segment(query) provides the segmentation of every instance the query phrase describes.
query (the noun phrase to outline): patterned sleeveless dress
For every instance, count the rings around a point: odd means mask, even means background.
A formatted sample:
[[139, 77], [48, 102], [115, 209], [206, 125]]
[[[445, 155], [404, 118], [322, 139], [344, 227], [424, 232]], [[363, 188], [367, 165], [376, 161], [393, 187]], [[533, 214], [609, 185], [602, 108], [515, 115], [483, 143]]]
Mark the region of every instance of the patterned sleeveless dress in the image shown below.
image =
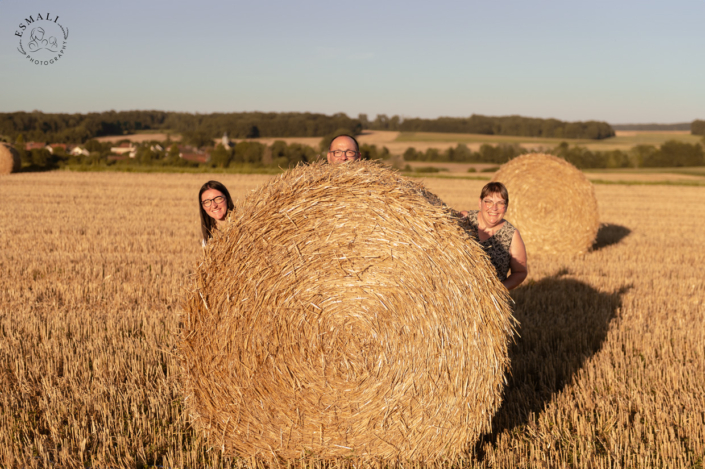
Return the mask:
[[500, 281], [506, 280], [510, 265], [511, 258], [510, 249], [513, 236], [516, 229], [512, 224], [505, 220], [503, 226], [491, 237], [484, 241], [480, 241], [478, 233], [479, 229], [477, 217], [478, 211], [468, 211], [467, 220], [470, 228], [469, 232], [480, 245], [490, 258]]

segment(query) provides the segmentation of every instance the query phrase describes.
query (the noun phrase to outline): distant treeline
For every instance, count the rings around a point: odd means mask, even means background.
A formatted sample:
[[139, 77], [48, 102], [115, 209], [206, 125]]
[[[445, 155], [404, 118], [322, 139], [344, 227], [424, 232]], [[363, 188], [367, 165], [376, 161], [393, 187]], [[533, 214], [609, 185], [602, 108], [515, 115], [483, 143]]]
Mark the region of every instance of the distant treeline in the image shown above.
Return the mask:
[[[269, 146], [255, 141], [242, 141], [229, 148], [219, 144], [210, 153], [210, 158], [204, 162], [195, 161], [181, 156], [181, 152], [191, 152], [193, 148], [181, 146], [175, 143], [162, 146], [156, 144], [165, 142], [151, 141], [136, 145], [134, 158], [115, 155], [112, 150], [116, 143], [90, 140], [84, 145], [89, 155], [74, 155], [59, 147], [55, 148], [52, 153], [46, 148], [28, 150], [22, 145], [16, 146], [20, 154], [23, 171], [39, 171], [71, 167], [77, 169], [98, 169], [102, 167], [113, 167], [125, 169], [136, 166], [167, 167], [241, 168], [246, 167], [250, 169], [263, 168], [275, 169], [292, 167], [301, 163], [311, 163], [324, 158], [324, 153], [310, 146], [296, 143], [289, 144], [279, 139]], [[386, 147], [379, 149], [374, 145], [362, 144], [360, 150], [363, 159], [375, 160], [389, 157], [390, 153]], [[124, 140], [116, 144], [130, 141]]]
[[[705, 166], [705, 154], [701, 144], [691, 144], [672, 140], [666, 142], [659, 147], [648, 145], [638, 145], [627, 151], [616, 150], [612, 151], [592, 151], [580, 146], [571, 147], [567, 142], [563, 142], [549, 152], [567, 161], [581, 169], [658, 167], [672, 167]], [[431, 148], [423, 152], [417, 151], [413, 148], [407, 149], [403, 156], [405, 161], [478, 163], [502, 164], [529, 151], [519, 146], [502, 144], [495, 146], [483, 144], [477, 152], [470, 150], [465, 144], [459, 144], [455, 147], [442, 151]]]
[[36, 111], [28, 112], [0, 113], [0, 134], [14, 142], [21, 133], [26, 141], [34, 141], [58, 143], [83, 143], [96, 137], [128, 134], [140, 131], [170, 131], [182, 134], [184, 141], [197, 146], [204, 146], [226, 133], [232, 138], [285, 137], [316, 137], [338, 133], [359, 134], [362, 129], [466, 133], [536, 137], [601, 139], [613, 136], [614, 132], [608, 123], [594, 121], [584, 122], [566, 122], [554, 119], [542, 119], [517, 116], [493, 117], [474, 115], [467, 118], [402, 119], [398, 116], [379, 115], [371, 122], [363, 113], [357, 118], [351, 118], [343, 113], [329, 115], [310, 113], [263, 113], [259, 112], [198, 114], [157, 111], [110, 111], [99, 113], [77, 114], [50, 114]]
[[[339, 133], [358, 134], [364, 129], [416, 132], [474, 133], [478, 134], [571, 139], [603, 139], [616, 135], [608, 123], [595, 121], [579, 122], [566, 122], [555, 119], [544, 119], [515, 116], [494, 117], [478, 115], [462, 118], [443, 117], [435, 119], [389, 117], [381, 113], [371, 122], [364, 113], [353, 119], [342, 113], [328, 115], [312, 113], [263, 113], [259, 112], [198, 114], [157, 111], [110, 111], [99, 113], [77, 114], [52, 114], [36, 112], [0, 113], [0, 135], [13, 144], [21, 134], [24, 140], [55, 143], [84, 143], [97, 137], [129, 134], [142, 131], [161, 131], [181, 133], [184, 142], [199, 147], [210, 145], [225, 132], [231, 138], [286, 137], [317, 137], [334, 135]], [[705, 121], [697, 120], [690, 124], [691, 133], [705, 136]], [[672, 124], [678, 127], [685, 124]]]
[[546, 119], [523, 117], [518, 115], [495, 117], [474, 114], [467, 118], [442, 117], [435, 119], [425, 119], [417, 118], [403, 119], [398, 116], [389, 117], [385, 115], [378, 115], [374, 121], [368, 121], [366, 115], [360, 114], [363, 127], [375, 130], [393, 130], [407, 132], [429, 132], [462, 133], [552, 138], [581, 139], [602, 139], [612, 137], [616, 134], [608, 123], [597, 121], [575, 122], [567, 122], [554, 119]]
[[691, 144], [674, 140], [670, 140], [658, 147], [651, 145], [638, 145], [627, 151], [616, 150], [610, 151], [591, 151], [583, 147], [571, 147], [565, 141], [551, 152], [581, 169], [612, 168], [671, 167], [705, 166], [705, 154], [701, 144]]
[[458, 144], [456, 147], [447, 149], [443, 151], [433, 148], [429, 148], [424, 152], [418, 151], [411, 147], [406, 150], [403, 155], [404, 160], [408, 162], [412, 161], [435, 162], [468, 163], [485, 163], [502, 164], [528, 151], [518, 145], [501, 144], [495, 146], [487, 144], [483, 144], [477, 152], [471, 150], [464, 144]]
[[616, 131], [691, 131], [691, 123], [685, 122], [687, 123], [663, 124], [657, 124], [653, 123], [649, 124], [611, 124], [612, 128]]
[[695, 120], [691, 125], [691, 134], [694, 135], [700, 135], [705, 136], [705, 120]]
[[315, 137], [340, 132], [358, 134], [362, 128], [360, 121], [349, 117], [342, 113], [331, 115], [308, 113], [230, 113], [196, 114], [158, 111], [131, 111], [78, 114], [48, 114], [37, 112], [0, 113], [0, 133], [14, 142], [21, 133], [26, 141], [35, 141], [57, 143], [83, 143], [91, 139], [102, 136], [127, 134], [147, 130], [159, 131], [166, 130], [181, 133], [186, 141], [197, 146], [212, 144], [212, 139], [221, 137], [225, 131], [232, 138], [281, 137]]
[[[307, 145], [277, 141], [268, 146], [258, 142], [242, 141], [229, 148], [218, 145], [210, 154], [210, 159], [205, 162], [198, 162], [180, 157], [181, 150], [178, 144], [172, 144], [163, 149], [155, 150], [157, 142], [146, 142], [137, 146], [135, 158], [117, 157], [111, 151], [114, 143], [102, 143], [91, 139], [84, 146], [91, 153], [87, 156], [70, 154], [58, 147], [51, 154], [46, 148], [29, 150], [19, 146], [23, 170], [44, 170], [61, 168], [67, 166], [85, 169], [114, 166], [125, 169], [136, 166], [162, 167], [167, 166], [180, 167], [229, 168], [286, 168], [302, 163], [309, 163], [324, 158], [324, 152]], [[627, 151], [592, 151], [580, 146], [571, 146], [565, 141], [548, 152], [566, 160], [580, 169], [705, 166], [705, 153], [701, 144], [692, 144], [671, 140], [658, 147], [650, 145], [638, 145]], [[409, 147], [403, 154], [404, 161], [442, 162], [502, 164], [529, 151], [517, 145], [482, 145], [478, 151], [471, 151], [464, 143], [443, 151], [432, 148], [422, 152]], [[388, 159], [391, 155], [386, 147], [379, 148], [374, 145], [362, 144], [360, 150], [364, 159]], [[327, 141], [323, 140], [320, 147], [325, 147]]]

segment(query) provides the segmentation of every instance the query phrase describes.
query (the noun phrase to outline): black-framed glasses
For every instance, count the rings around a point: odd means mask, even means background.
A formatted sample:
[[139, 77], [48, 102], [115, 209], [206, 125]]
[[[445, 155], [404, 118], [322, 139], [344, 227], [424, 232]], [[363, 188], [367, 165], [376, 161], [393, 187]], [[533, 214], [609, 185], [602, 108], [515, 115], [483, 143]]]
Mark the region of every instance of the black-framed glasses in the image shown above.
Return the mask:
[[213, 202], [217, 204], [219, 204], [223, 202], [226, 198], [226, 197], [221, 195], [213, 198], [204, 200], [201, 202], [203, 207], [206, 208], [210, 207]]
[[359, 153], [358, 151], [348, 150], [329, 150], [329, 153], [333, 154], [336, 158], [341, 158], [339, 157], [345, 156], [349, 158], [353, 158], [360, 154]]

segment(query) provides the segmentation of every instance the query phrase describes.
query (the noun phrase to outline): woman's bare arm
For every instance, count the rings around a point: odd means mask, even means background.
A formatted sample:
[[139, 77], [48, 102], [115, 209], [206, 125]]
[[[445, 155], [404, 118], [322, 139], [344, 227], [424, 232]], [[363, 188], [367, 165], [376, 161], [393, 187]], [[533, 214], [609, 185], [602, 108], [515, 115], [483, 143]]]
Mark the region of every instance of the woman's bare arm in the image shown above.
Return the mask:
[[512, 290], [518, 286], [524, 281], [528, 274], [527, 257], [524, 243], [518, 230], [515, 230], [510, 247], [510, 253], [511, 257], [510, 266], [511, 274], [503, 283], [508, 290]]

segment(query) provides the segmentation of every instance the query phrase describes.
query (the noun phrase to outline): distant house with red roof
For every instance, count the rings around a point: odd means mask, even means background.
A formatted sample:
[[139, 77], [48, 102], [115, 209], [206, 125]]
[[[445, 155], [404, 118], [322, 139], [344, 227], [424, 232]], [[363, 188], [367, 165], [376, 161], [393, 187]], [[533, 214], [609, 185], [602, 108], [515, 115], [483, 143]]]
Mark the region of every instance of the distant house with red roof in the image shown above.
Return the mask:
[[205, 151], [191, 146], [186, 146], [182, 145], [178, 147], [179, 149], [179, 157], [185, 160], [200, 163], [205, 163], [210, 161], [210, 152]]
[[90, 152], [86, 149], [77, 145], [72, 148], [71, 147], [69, 152], [71, 155], [78, 156], [89, 156]]
[[48, 145], [44, 142], [36, 142], [30, 141], [25, 144], [25, 149], [28, 150], [42, 149], [46, 147]]
[[134, 158], [136, 155], [136, 147], [132, 146], [132, 142], [124, 142], [116, 147], [111, 147], [111, 152], [121, 155], [128, 154], [129, 158]]
[[50, 144], [45, 147], [49, 152], [53, 154], [55, 150], [61, 149], [64, 151], [68, 150], [67, 149], [67, 144], [53, 143], [55, 144]]

